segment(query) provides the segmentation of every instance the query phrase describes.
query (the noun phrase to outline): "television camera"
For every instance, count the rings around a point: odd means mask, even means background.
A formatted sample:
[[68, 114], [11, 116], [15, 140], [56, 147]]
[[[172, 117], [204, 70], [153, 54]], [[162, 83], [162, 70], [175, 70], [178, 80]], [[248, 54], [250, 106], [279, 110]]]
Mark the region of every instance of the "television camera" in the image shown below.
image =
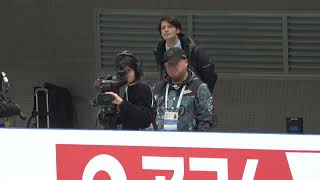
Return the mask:
[[104, 128], [105, 129], [117, 129], [117, 106], [111, 102], [114, 100], [112, 96], [108, 94], [104, 94], [104, 92], [113, 92], [119, 94], [119, 91], [122, 86], [126, 84], [126, 80], [122, 79], [118, 79], [111, 75], [109, 75], [105, 77], [100, 77], [94, 82], [94, 86], [98, 91], [97, 95], [93, 101], [93, 105], [96, 106], [100, 106], [99, 113], [98, 111], [97, 117], [99, 121], [99, 122]]
[[126, 66], [123, 64], [118, 64], [116, 67], [116, 76], [111, 75], [103, 76], [105, 77], [100, 77], [96, 80], [94, 82], [94, 87], [96, 88], [98, 92], [96, 96], [93, 101], [93, 105], [95, 106], [99, 106], [100, 107], [99, 111], [97, 115], [97, 119], [98, 119], [100, 124], [105, 128], [103, 129], [117, 129], [118, 122], [117, 121], [117, 117], [118, 115], [117, 110], [117, 106], [116, 105], [112, 103], [113, 99], [112, 95], [106, 94], [104, 93], [107, 92], [113, 92], [119, 94], [120, 88], [127, 83], [127, 73]]

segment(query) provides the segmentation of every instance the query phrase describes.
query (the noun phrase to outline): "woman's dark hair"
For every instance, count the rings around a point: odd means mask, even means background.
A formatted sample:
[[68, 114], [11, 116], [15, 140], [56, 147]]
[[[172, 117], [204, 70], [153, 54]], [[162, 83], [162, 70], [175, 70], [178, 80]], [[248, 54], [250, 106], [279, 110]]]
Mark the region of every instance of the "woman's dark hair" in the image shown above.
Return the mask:
[[115, 65], [125, 65], [134, 70], [135, 74], [135, 80], [140, 80], [143, 75], [143, 71], [142, 71], [140, 62], [136, 57], [132, 55], [133, 54], [127, 51], [123, 51], [115, 57]]
[[180, 29], [178, 30], [182, 31], [181, 24], [177, 18], [178, 17], [172, 16], [165, 16], [167, 17], [162, 17], [160, 20], [159, 24], [158, 25], [158, 30], [161, 36], [161, 24], [163, 21], [167, 22], [173, 26], [177, 29]]

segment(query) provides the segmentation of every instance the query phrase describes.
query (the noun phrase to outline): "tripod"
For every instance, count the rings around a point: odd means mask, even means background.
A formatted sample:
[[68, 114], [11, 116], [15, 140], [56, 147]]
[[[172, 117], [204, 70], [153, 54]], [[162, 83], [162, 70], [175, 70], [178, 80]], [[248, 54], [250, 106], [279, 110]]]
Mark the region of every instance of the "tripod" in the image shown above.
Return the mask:
[[48, 89], [39, 87], [35, 87], [34, 90], [34, 105], [32, 113], [29, 119], [28, 118], [27, 128], [29, 128], [32, 120], [35, 119], [32, 125], [32, 128], [49, 128], [50, 126], [49, 101]]

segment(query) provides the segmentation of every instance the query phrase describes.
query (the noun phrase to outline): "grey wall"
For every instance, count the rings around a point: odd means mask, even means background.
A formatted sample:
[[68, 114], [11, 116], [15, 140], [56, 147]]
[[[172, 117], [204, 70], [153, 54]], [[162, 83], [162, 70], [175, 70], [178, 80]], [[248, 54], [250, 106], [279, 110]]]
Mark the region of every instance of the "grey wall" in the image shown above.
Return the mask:
[[[280, 1], [260, 0], [249, 0], [237, 1], [233, 0], [219, 1], [180, 0], [176, 1], [164, 0], [165, 1], [152, 0], [146, 1], [142, 0], [112, 1], [93, 0], [89, 1], [79, 0], [12, 0], [0, 2], [1, 19], [0, 24], [0, 70], [7, 73], [12, 86], [12, 96], [17, 103], [21, 105], [27, 115], [31, 114], [33, 103], [33, 86], [40, 85], [47, 81], [68, 88], [72, 93], [78, 119], [75, 127], [82, 128], [95, 128], [95, 109], [90, 106], [90, 99], [94, 96], [95, 92], [92, 85], [97, 73], [97, 58], [95, 46], [95, 8], [134, 9], [199, 9], [220, 11], [229, 10], [246, 12], [257, 11], [288, 11], [292, 12], [301, 11], [307, 12], [320, 10], [320, 2], [311, 0], [307, 1], [294, 1], [284, 0]], [[304, 116], [306, 133], [319, 133], [318, 125], [319, 109], [319, 100], [320, 78], [296, 77], [285, 78], [269, 77], [260, 77], [229, 75], [220, 75], [216, 88], [215, 98], [216, 102], [216, 110], [219, 116], [219, 125], [215, 131], [281, 132], [285, 132], [285, 116]], [[25, 127], [26, 121], [17, 120], [17, 126]]]
[[[0, 59], [1, 57], [0, 61], [2, 61], [2, 59], [4, 56], [4, 28], [0, 28]], [[4, 27], [5, 25], [4, 21], [5, 21], [4, 5], [4, 2], [2, 1], [0, 1], [0, 27]]]
[[237, 77], [231, 77], [225, 76], [220, 78], [217, 84], [216, 95], [216, 110], [219, 116], [219, 125], [216, 131], [230, 131], [271, 132], [279, 133], [287, 131], [285, 121], [286, 117], [304, 117], [304, 129], [306, 133], [319, 133], [319, 123], [318, 119], [320, 115], [319, 111], [320, 105], [319, 101], [320, 97], [319, 92], [320, 88], [319, 83], [319, 78], [283, 77], [274, 77], [270, 75], [269, 77], [256, 77], [241, 75]]

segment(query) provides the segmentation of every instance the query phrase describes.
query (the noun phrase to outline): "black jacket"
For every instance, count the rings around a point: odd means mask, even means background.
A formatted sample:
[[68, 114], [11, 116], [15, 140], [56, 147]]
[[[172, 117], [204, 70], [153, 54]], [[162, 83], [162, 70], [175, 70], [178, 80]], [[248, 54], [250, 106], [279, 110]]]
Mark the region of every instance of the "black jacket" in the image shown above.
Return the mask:
[[[154, 117], [151, 105], [152, 103], [152, 94], [150, 86], [146, 84], [139, 81], [134, 84], [130, 85], [127, 90], [128, 94], [125, 95], [123, 101], [119, 106], [119, 115], [118, 119], [122, 125], [122, 129], [129, 129], [136, 130], [145, 128], [149, 127]], [[128, 100], [127, 102], [126, 98], [127, 95], [128, 95]]]
[[[210, 91], [213, 92], [214, 87], [217, 79], [217, 74], [215, 73], [214, 64], [210, 64], [209, 60], [209, 56], [206, 50], [199, 47], [195, 44], [193, 40], [186, 35], [182, 33], [179, 33], [178, 36], [181, 43], [182, 48], [185, 52], [189, 61], [189, 65], [192, 70], [199, 76], [202, 81], [208, 85]], [[163, 40], [157, 44], [153, 51], [158, 67], [160, 71], [160, 79], [164, 79], [163, 78], [166, 73], [165, 71], [164, 64], [162, 63], [164, 52], [165, 54], [166, 49], [165, 44], [167, 43]]]

